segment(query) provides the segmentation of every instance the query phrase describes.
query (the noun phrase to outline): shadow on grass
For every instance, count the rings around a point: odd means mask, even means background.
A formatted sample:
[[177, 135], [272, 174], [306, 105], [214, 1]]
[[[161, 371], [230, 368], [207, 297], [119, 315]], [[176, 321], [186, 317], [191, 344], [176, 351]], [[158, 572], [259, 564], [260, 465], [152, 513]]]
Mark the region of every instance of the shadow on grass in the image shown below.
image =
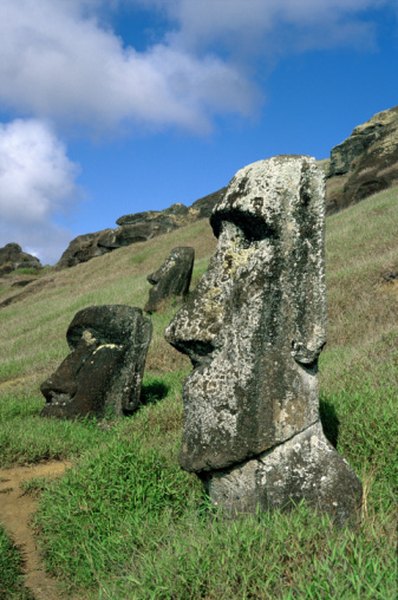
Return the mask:
[[340, 423], [335, 410], [334, 405], [326, 400], [322, 399], [320, 401], [320, 417], [324, 432], [326, 437], [329, 441], [335, 448], [337, 447], [339, 431], [339, 425]]
[[146, 405], [150, 404], [154, 404], [166, 397], [169, 391], [169, 387], [160, 379], [156, 379], [151, 382], [142, 386], [141, 396], [141, 400], [142, 404]]

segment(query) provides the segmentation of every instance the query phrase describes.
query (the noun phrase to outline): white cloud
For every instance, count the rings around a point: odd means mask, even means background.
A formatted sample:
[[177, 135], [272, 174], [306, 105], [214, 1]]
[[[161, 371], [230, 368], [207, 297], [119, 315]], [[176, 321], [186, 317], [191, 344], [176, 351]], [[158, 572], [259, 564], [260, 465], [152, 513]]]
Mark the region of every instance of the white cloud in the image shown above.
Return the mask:
[[[34, 249], [46, 261], [54, 261], [65, 248], [70, 234], [54, 224], [56, 214], [66, 209], [76, 193], [75, 183], [76, 167], [67, 157], [65, 148], [47, 123], [53, 123], [59, 132], [66, 125], [73, 125], [80, 135], [88, 129], [97, 133], [122, 128], [126, 123], [149, 127], [175, 126], [198, 132], [208, 132], [215, 116], [227, 113], [250, 114], [259, 103], [259, 93], [251, 76], [258, 68], [258, 60], [292, 52], [338, 45], [371, 46], [375, 38], [371, 15], [367, 10], [387, 7], [396, 10], [395, 0], [0, 0], [0, 106], [11, 114], [25, 117], [0, 127], [0, 244], [13, 240]], [[158, 42], [141, 51], [126, 45], [111, 29], [109, 18], [121, 5], [160, 11], [164, 30], [156, 35]]]
[[78, 170], [77, 166], [68, 159], [64, 146], [57, 138], [48, 125], [38, 120], [22, 120], [18, 119], [6, 124], [0, 124], [0, 245], [10, 242], [17, 242], [24, 247], [29, 246], [46, 262], [53, 262], [65, 248], [67, 240], [71, 238], [70, 233], [55, 225], [53, 220], [57, 215], [70, 209], [79, 194], [75, 181]]
[[[197, 131], [208, 131], [215, 115], [229, 112], [247, 115], [258, 103], [259, 95], [247, 72], [254, 54], [270, 56], [294, 50], [343, 44], [371, 44], [374, 38], [371, 21], [361, 18], [366, 9], [397, 5], [395, 0], [107, 0], [0, 0], [0, 102], [11, 110], [16, 110], [25, 115], [48, 118], [59, 124], [72, 123], [103, 131], [130, 122], [147, 126], [177, 126]], [[163, 42], [139, 52], [131, 46], [125, 46], [106, 23], [107, 16], [123, 4], [159, 10], [166, 18]]]
[[195, 130], [206, 130], [210, 125], [212, 113], [222, 111], [249, 112], [255, 96], [249, 86], [243, 85], [242, 77], [234, 67], [215, 57], [198, 58], [194, 55], [165, 44], [160, 44], [140, 53], [129, 47], [123, 47], [121, 40], [108, 29], [101, 28], [93, 16], [96, 5], [102, 3], [59, 0], [2, 0], [0, 7], [0, 101], [12, 109], [61, 122], [83, 123], [100, 130], [115, 126], [127, 120], [152, 125], [176, 125]]
[[[149, 125], [176, 125], [196, 130], [207, 130], [214, 114], [230, 111], [247, 115], [259, 99], [242, 66], [242, 54], [267, 51], [273, 53], [343, 44], [371, 44], [374, 36], [372, 22], [361, 18], [364, 10], [386, 6], [396, 7], [395, 0], [112, 0], [8, 0], [1, 0], [0, 8], [0, 100], [12, 109], [58, 121], [85, 124], [101, 130], [117, 125], [128, 120]], [[121, 4], [139, 5], [160, 10], [170, 18], [169, 29], [163, 43], [138, 53], [133, 47], [125, 47], [117, 36], [99, 20], [102, 8], [117, 10]], [[228, 49], [230, 59], [215, 55], [221, 44]], [[212, 55], [205, 53], [210, 47]]]
[[131, 3], [159, 9], [167, 14], [174, 26], [168, 37], [170, 44], [196, 51], [223, 45], [230, 51], [235, 59], [239, 56], [266, 53], [271, 55], [291, 52], [300, 49], [321, 48], [343, 45], [370, 47], [375, 41], [374, 25], [365, 13], [367, 10], [388, 7], [396, 10], [396, 0], [199, 0], [124, 0]]

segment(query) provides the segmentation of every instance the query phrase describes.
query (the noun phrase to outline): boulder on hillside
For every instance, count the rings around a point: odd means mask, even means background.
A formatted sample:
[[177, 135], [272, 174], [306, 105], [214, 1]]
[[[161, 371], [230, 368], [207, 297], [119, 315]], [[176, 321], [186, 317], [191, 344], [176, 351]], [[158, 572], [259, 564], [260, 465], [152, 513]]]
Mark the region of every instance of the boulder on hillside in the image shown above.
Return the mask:
[[102, 255], [108, 251], [99, 244], [100, 240], [108, 235], [113, 230], [109, 229], [105, 229], [98, 232], [85, 234], [78, 236], [72, 240], [67, 248], [62, 255], [56, 266], [59, 269], [74, 266], [92, 259], [93, 258]]
[[327, 213], [333, 213], [359, 201], [372, 194], [380, 191], [398, 183], [398, 106], [391, 109], [378, 113], [367, 122], [356, 127], [350, 137], [332, 149], [330, 160], [326, 191], [327, 205]]
[[20, 245], [16, 243], [9, 243], [0, 249], [0, 276], [10, 273], [20, 268], [26, 268], [38, 270], [42, 268], [40, 260], [36, 257], [23, 251]]
[[118, 226], [130, 225], [139, 223], [158, 222], [164, 222], [166, 226], [172, 223], [175, 225], [182, 224], [189, 211], [188, 207], [181, 203], [175, 203], [166, 209], [159, 211], [147, 211], [125, 215], [116, 220]]

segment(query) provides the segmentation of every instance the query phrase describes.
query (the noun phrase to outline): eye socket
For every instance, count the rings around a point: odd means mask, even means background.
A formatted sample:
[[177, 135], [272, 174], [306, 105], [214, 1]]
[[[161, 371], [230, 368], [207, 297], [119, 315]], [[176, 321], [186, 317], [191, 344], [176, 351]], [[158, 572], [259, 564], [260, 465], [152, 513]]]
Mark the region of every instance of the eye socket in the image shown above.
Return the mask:
[[212, 215], [210, 221], [214, 232], [217, 238], [221, 231], [223, 221], [228, 221], [233, 223], [242, 231], [244, 238], [244, 243], [247, 245], [253, 242], [265, 239], [277, 239], [277, 234], [276, 229], [265, 221], [262, 217], [236, 210], [230, 210], [232, 211], [219, 212]]

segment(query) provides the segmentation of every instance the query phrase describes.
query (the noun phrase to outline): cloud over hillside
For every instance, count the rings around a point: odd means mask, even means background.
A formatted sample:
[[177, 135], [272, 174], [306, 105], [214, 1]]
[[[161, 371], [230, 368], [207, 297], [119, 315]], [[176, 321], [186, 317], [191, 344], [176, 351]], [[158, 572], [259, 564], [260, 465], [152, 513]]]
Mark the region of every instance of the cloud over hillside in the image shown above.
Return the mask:
[[79, 168], [67, 158], [63, 144], [58, 140], [49, 126], [42, 122], [34, 119], [24, 120], [18, 119], [6, 124], [0, 124], [0, 234], [5, 243], [23, 238], [28, 250], [40, 255], [45, 260], [51, 261], [56, 259], [70, 234], [55, 225], [51, 218], [58, 213], [67, 211], [79, 193], [74, 180]]
[[0, 245], [12, 240], [36, 250], [44, 260], [55, 260], [72, 236], [58, 227], [56, 217], [73, 201], [79, 198], [76, 185], [77, 165], [68, 158], [67, 142], [87, 144], [81, 154], [84, 158], [88, 146], [98, 140], [104, 144], [121, 134], [126, 140], [161, 133], [206, 136], [217, 135], [225, 123], [227, 134], [237, 126], [236, 119], [259, 116], [268, 92], [268, 75], [279, 60], [308, 50], [349, 47], [360, 51], [377, 48], [378, 36], [376, 13], [381, 8], [392, 17], [398, 13], [397, 0], [0, 0], [0, 122]]

